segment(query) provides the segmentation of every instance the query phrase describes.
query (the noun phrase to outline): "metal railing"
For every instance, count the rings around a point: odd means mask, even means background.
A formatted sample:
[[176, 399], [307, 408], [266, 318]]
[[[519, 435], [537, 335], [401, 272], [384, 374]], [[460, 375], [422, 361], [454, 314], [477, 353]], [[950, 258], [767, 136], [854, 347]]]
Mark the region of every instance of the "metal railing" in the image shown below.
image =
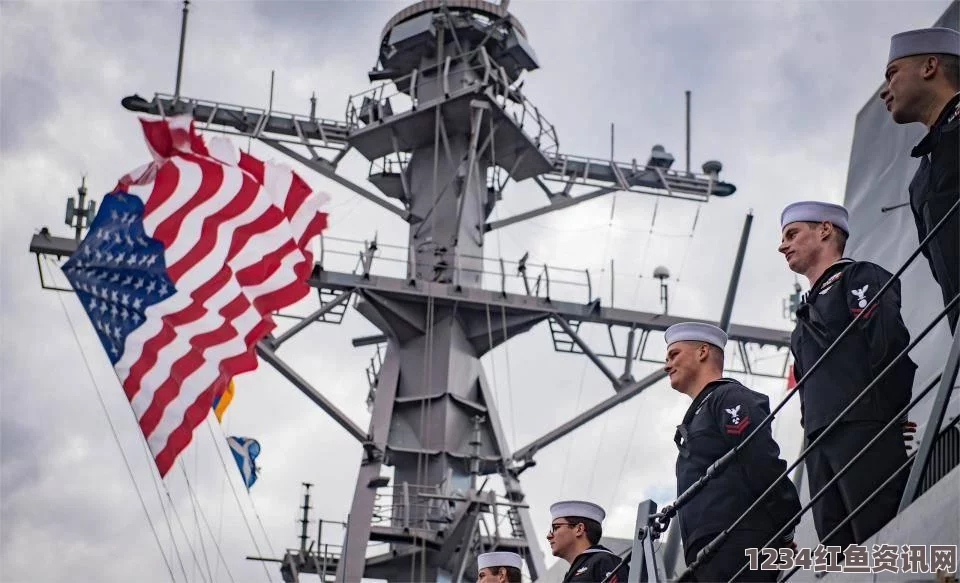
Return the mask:
[[[548, 157], [556, 156], [558, 149], [558, 141], [556, 129], [520, 91], [512, 88], [505, 70], [495, 65], [484, 48], [480, 48], [454, 56], [448, 56], [442, 63], [430, 65], [393, 80], [385, 81], [367, 90], [349, 96], [344, 119], [352, 129], [390, 116], [417, 110], [424, 104], [418, 92], [419, 86], [429, 74], [430, 82], [438, 84], [435, 101], [457, 94], [481, 91], [497, 104], [514, 123], [527, 134], [538, 148]], [[455, 87], [451, 86], [451, 69], [457, 74], [472, 73], [474, 78]]]
[[[600, 158], [562, 154], [552, 157], [553, 171], [542, 176], [544, 180], [598, 188], [608, 188], [614, 185], [620, 191], [654, 195], [660, 195], [664, 193], [673, 198], [705, 202], [717, 192], [718, 178], [707, 174], [666, 169], [639, 164], [635, 158], [628, 164]], [[637, 184], [633, 178], [649, 172], [656, 174], [658, 180], [652, 184]]]
[[[195, 116], [197, 129], [239, 136], [259, 138], [262, 133], [275, 130], [267, 124], [282, 124], [285, 130], [293, 131], [299, 139], [275, 138], [278, 142], [297, 144], [311, 143], [311, 140], [318, 140], [323, 147], [338, 148], [345, 146], [349, 133], [357, 126], [343, 121], [307, 115], [273, 110], [272, 103], [268, 108], [252, 107], [210, 100], [156, 93], [154, 99], [160, 116], [165, 117], [175, 112], [164, 110], [165, 101], [176, 111], [185, 110]], [[213, 128], [225, 124], [234, 129]]]
[[[911, 264], [960, 207], [959, 200], [927, 235], [902, 265], [853, 319], [813, 365], [798, 381], [794, 388], [761, 422], [746, 439], [717, 460], [702, 477], [685, 491], [673, 502], [651, 517], [648, 525], [656, 538], [663, 532], [680, 509], [702, 491], [710, 481], [729, 467], [739, 452], [748, 447], [765, 426], [772, 422], [776, 415], [833, 353], [836, 348]], [[957, 377], [960, 354], [960, 332], [956, 332], [943, 373], [930, 383], [893, 417], [875, 437], [794, 516], [785, 523], [764, 546], [770, 545], [796, 524], [801, 516], [887, 431], [897, 423], [939, 383], [937, 398], [918, 451], [897, 473], [917, 459], [921, 462], [912, 469], [910, 478], [904, 492], [901, 510], [915, 498], [933, 444], [940, 436], [940, 428], [950, 392]], [[787, 478], [813, 448], [817, 446], [868, 393], [888, 373], [952, 310], [960, 303], [960, 294], [951, 300], [925, 328], [898, 354], [887, 365], [801, 453], [795, 461], [729, 526], [702, 549], [695, 559], [676, 580], [681, 581], [688, 580], [693, 574], [722, 544], [733, 530], [772, 492], [780, 481]], [[730, 581], [734, 581], [747, 567], [746, 563]], [[871, 498], [885, 486], [892, 478], [871, 493]], [[865, 501], [856, 511], [865, 506]]]
[[462, 504], [473, 502], [483, 505], [478, 521], [484, 525], [487, 536], [493, 539], [520, 538], [523, 532], [518, 532], [519, 522], [512, 517], [511, 513], [519, 504], [504, 496], [498, 495], [489, 490], [474, 494], [472, 498], [463, 492], [452, 490], [444, 484], [434, 485], [411, 484], [406, 482], [376, 489], [372, 525], [431, 530], [440, 530], [454, 521]]

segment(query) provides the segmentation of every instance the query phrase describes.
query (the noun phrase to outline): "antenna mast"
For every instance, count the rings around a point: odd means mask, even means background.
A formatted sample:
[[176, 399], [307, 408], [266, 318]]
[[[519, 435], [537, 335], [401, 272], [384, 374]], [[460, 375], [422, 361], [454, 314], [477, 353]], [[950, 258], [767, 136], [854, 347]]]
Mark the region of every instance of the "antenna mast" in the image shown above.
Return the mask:
[[185, 41], [189, 8], [189, 0], [184, 0], [183, 4], [181, 29], [177, 69], [174, 96], [174, 101], [178, 100], [180, 96], [181, 81], [185, 46]]

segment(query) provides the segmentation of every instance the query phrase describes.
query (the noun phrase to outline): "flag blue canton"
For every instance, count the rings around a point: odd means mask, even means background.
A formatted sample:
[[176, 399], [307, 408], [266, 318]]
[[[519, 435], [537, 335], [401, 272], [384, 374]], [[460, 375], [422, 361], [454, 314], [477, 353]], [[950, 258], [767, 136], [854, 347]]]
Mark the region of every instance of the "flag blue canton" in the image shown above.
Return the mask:
[[63, 270], [87, 312], [112, 363], [116, 364], [123, 354], [127, 336], [146, 321], [146, 309], [172, 295], [176, 290], [166, 271], [163, 245], [157, 240], [146, 236], [143, 225], [143, 203], [140, 198], [121, 192], [106, 194], [88, 233], [74, 254], [64, 265]]

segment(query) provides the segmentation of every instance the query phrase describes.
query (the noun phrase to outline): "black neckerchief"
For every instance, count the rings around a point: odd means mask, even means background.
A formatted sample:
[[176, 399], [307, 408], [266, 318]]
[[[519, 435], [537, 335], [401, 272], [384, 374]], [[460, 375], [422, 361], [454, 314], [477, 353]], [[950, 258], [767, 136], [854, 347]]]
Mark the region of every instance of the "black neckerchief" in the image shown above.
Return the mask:
[[687, 427], [696, 413], [716, 388], [728, 382], [738, 382], [733, 379], [727, 378], [721, 378], [709, 382], [701, 391], [693, 401], [684, 416], [682, 423], [677, 426], [674, 439], [677, 446], [681, 453], [685, 458], [689, 453], [685, 445], [688, 435]]
[[829, 266], [814, 283], [810, 289], [801, 299], [801, 303], [807, 303], [808, 299], [813, 300], [817, 295], [824, 282], [827, 278], [844, 269], [850, 264], [854, 262], [854, 260], [847, 258], [841, 258]]
[[956, 117], [955, 115], [951, 116], [950, 113], [956, 113], [960, 102], [960, 93], [958, 93], [944, 106], [937, 120], [926, 135], [911, 151], [911, 156], [917, 158], [930, 154], [937, 147], [944, 126]]
[[581, 562], [586, 560], [590, 554], [602, 552], [608, 553], [617, 557], [617, 555], [602, 545], [597, 544], [591, 546], [575, 557], [564, 577], [564, 581], [575, 575], [575, 570], [581, 566]]

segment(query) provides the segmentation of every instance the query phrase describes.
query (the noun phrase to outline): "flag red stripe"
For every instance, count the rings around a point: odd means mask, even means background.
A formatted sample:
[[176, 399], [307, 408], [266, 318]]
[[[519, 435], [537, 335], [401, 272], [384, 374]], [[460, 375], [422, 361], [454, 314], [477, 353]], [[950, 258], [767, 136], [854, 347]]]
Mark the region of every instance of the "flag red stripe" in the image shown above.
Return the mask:
[[201, 182], [196, 192], [181, 206], [156, 227], [152, 236], [157, 239], [167, 248], [171, 247], [179, 232], [185, 218], [199, 206], [215, 195], [220, 190], [224, 176], [223, 167], [212, 163], [200, 162], [202, 174]]
[[215, 248], [217, 230], [225, 223], [236, 218], [248, 209], [254, 201], [259, 189], [252, 181], [244, 180], [240, 190], [234, 198], [220, 210], [210, 215], [204, 220], [196, 244], [183, 257], [168, 268], [169, 276], [176, 282], [189, 268], [198, 263]]
[[144, 435], [149, 437], [159, 422], [165, 409], [179, 394], [179, 390], [181, 383], [205, 363], [204, 352], [207, 348], [224, 343], [237, 336], [237, 330], [230, 322], [248, 309], [249, 303], [242, 293], [219, 312], [226, 319], [217, 329], [195, 335], [189, 340], [192, 349], [172, 365], [169, 375], [154, 393], [152, 401], [141, 416], [140, 425]]
[[143, 214], [144, 220], [148, 217], [158, 208], [170, 199], [176, 191], [179, 185], [180, 177], [180, 172], [178, 167], [173, 164], [163, 164], [157, 171], [152, 191], [145, 202]]
[[308, 199], [312, 192], [309, 186], [297, 174], [292, 174], [291, 184], [287, 194], [283, 209], [285, 214], [289, 217], [293, 217], [304, 202]]

